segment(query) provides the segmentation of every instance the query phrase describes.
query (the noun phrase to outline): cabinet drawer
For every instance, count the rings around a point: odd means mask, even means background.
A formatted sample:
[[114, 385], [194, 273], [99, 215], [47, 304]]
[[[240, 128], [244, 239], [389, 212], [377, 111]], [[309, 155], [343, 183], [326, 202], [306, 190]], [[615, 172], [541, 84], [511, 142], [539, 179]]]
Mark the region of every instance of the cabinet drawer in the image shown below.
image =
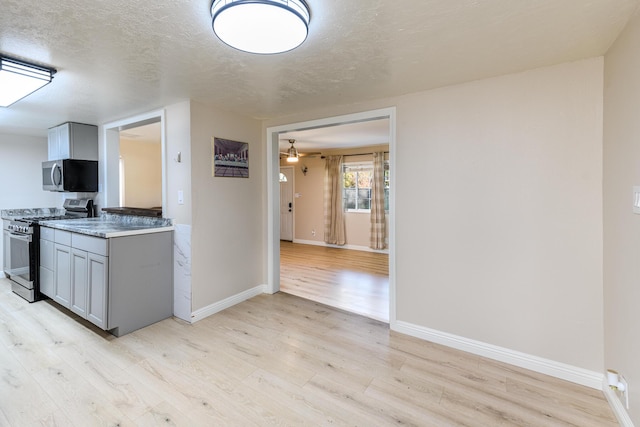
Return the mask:
[[55, 242], [63, 245], [70, 246], [71, 246], [71, 237], [72, 233], [70, 232], [56, 229], [54, 230], [55, 234]]
[[78, 249], [93, 253], [104, 256], [108, 256], [108, 239], [96, 237], [81, 234], [73, 233], [72, 236], [72, 242], [71, 246], [76, 249]]
[[46, 240], [51, 241], [55, 241], [54, 233], [54, 229], [46, 227], [41, 227], [40, 230], [40, 238]]
[[53, 270], [54, 266], [54, 245], [53, 241], [41, 239], [40, 242], [40, 265], [48, 269]]

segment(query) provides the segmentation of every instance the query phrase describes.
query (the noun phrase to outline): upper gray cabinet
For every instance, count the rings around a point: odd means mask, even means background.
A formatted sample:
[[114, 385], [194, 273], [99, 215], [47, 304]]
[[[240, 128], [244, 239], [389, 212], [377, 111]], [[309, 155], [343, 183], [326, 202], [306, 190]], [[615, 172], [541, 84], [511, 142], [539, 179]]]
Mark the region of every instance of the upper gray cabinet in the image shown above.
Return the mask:
[[70, 159], [93, 160], [98, 160], [98, 130], [97, 126], [71, 122], [68, 122], [52, 128], [48, 129], [48, 160]]

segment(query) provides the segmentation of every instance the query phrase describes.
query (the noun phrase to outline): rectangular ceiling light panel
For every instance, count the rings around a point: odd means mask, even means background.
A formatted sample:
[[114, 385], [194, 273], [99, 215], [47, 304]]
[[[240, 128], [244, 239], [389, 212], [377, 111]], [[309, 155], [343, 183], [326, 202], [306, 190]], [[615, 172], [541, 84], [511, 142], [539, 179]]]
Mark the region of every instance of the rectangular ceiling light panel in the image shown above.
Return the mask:
[[26, 63], [5, 57], [0, 57], [0, 107], [7, 107], [19, 100], [25, 97], [51, 82], [55, 70], [37, 66]]

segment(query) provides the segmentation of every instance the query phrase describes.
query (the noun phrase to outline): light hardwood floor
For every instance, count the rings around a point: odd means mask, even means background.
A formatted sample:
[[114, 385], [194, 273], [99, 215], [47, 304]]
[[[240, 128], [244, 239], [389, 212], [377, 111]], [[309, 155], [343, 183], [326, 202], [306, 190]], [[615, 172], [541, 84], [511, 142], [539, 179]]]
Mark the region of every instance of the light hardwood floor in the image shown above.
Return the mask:
[[280, 290], [287, 293], [389, 323], [389, 275], [388, 254], [359, 251], [281, 241], [280, 246]]
[[396, 425], [442, 426], [614, 426], [615, 420], [601, 392], [389, 331], [387, 324], [282, 293], [258, 296], [191, 325], [172, 318], [116, 339], [45, 300], [30, 305], [10, 292], [9, 281], [0, 279], [0, 426], [155, 426], [344, 425], [373, 426]]
[[612, 426], [617, 424], [601, 392], [389, 331], [386, 324], [286, 294], [261, 295], [191, 325], [171, 318], [117, 339], [43, 301], [29, 304], [10, 292], [9, 281], [0, 278], [0, 426], [210, 426], [317, 425], [374, 426], [397, 425], [438, 426]]

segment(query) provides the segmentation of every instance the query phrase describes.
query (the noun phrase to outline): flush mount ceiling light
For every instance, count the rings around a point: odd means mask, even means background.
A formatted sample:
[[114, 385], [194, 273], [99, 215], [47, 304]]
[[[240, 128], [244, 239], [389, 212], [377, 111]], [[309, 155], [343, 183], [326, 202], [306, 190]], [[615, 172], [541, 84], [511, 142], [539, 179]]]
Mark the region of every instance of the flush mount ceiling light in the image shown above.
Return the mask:
[[0, 55], [0, 107], [7, 107], [32, 93], [51, 82], [56, 70], [31, 64], [4, 56]]
[[293, 139], [289, 139], [289, 142], [292, 146], [288, 149], [287, 162], [292, 163], [298, 162], [298, 159], [299, 155], [297, 150], [294, 146], [295, 140]]
[[213, 31], [226, 44], [236, 49], [250, 53], [265, 54], [272, 54], [285, 52], [294, 49], [304, 42], [307, 36], [310, 17], [308, 6], [304, 0], [214, 0], [211, 7], [212, 23]]

